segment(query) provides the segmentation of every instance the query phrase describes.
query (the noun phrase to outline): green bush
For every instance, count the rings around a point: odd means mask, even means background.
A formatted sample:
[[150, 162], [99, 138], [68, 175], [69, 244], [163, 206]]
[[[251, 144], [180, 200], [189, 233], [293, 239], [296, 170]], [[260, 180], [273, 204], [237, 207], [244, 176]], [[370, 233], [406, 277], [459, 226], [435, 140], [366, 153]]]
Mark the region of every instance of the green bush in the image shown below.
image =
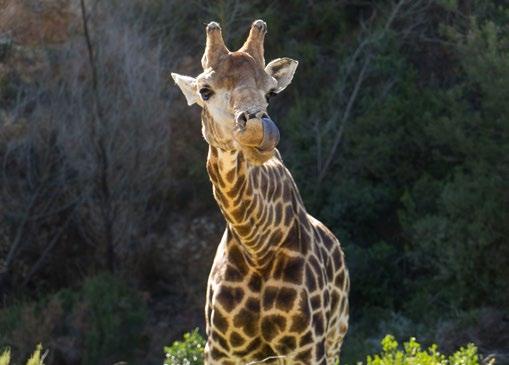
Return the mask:
[[[110, 274], [101, 274], [87, 279], [80, 290], [65, 289], [42, 298], [35, 302], [21, 303], [0, 309], [0, 348], [10, 347], [14, 356], [18, 358], [27, 358], [37, 343], [42, 342], [50, 351], [50, 362], [54, 356], [63, 357], [63, 361], [72, 361], [66, 357], [69, 352], [77, 354], [82, 364], [110, 364], [120, 360], [130, 360], [134, 352], [143, 347], [142, 332], [146, 316], [146, 306], [139, 293], [125, 282]], [[58, 340], [64, 338], [74, 345], [73, 349], [63, 348]], [[8, 357], [7, 353], [2, 356]]]
[[0, 355], [0, 365], [8, 365], [10, 362], [10, 349], [5, 349]]
[[471, 344], [461, 348], [453, 354], [449, 356], [440, 353], [436, 345], [432, 345], [424, 350], [414, 337], [403, 344], [402, 350], [399, 344], [393, 336], [388, 335], [381, 341], [382, 349], [381, 353], [366, 357], [366, 365], [479, 365], [479, 357], [477, 353], [477, 349], [475, 345]]
[[125, 283], [108, 274], [102, 274], [87, 280], [84, 285], [82, 292], [83, 303], [88, 312], [88, 324], [85, 336], [85, 352], [83, 364], [99, 364], [105, 361], [107, 357], [118, 356], [128, 357], [139, 343], [141, 338], [140, 334], [142, 330], [146, 314], [144, 304], [139, 295]]
[[164, 348], [166, 359], [163, 365], [202, 365], [204, 360], [203, 355], [205, 341], [201, 335], [199, 334], [197, 328], [193, 332], [184, 334], [184, 338], [183, 341], [176, 341], [170, 346]]
[[[38, 344], [36, 349], [32, 355], [27, 361], [26, 365], [44, 365], [44, 360], [47, 354], [47, 352], [41, 354], [42, 350], [42, 345]], [[11, 354], [10, 349], [7, 349], [0, 353], [0, 365], [9, 365], [11, 360]]]
[[[436, 344], [434, 344], [427, 348], [424, 348], [413, 338], [403, 344], [402, 349], [393, 335], [386, 335], [381, 341], [382, 349], [380, 353], [372, 355], [368, 355], [365, 362], [357, 361], [358, 365], [366, 364], [367, 365], [479, 365], [479, 357], [477, 351], [477, 347], [473, 344], [462, 347], [450, 356], [440, 353]], [[163, 365], [199, 365], [203, 364], [203, 352], [205, 341], [198, 331], [194, 330], [193, 332], [185, 334], [183, 341], [175, 341], [170, 347], [165, 347], [166, 359]]]

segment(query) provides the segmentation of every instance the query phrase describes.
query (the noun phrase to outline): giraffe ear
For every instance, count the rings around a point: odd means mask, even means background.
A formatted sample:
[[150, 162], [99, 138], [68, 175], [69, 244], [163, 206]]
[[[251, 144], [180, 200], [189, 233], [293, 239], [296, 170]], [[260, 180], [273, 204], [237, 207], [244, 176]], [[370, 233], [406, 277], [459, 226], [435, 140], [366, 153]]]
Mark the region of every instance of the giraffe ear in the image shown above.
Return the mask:
[[179, 87], [183, 93], [187, 101], [188, 105], [192, 105], [195, 103], [199, 102], [199, 98], [196, 89], [196, 79], [188, 76], [185, 76], [174, 73], [171, 73], [172, 78]]
[[286, 57], [276, 59], [270, 62], [265, 68], [266, 73], [273, 77], [277, 80], [278, 84], [274, 92], [278, 93], [284, 90], [291, 82], [295, 73], [296, 69], [298, 65], [298, 61]]

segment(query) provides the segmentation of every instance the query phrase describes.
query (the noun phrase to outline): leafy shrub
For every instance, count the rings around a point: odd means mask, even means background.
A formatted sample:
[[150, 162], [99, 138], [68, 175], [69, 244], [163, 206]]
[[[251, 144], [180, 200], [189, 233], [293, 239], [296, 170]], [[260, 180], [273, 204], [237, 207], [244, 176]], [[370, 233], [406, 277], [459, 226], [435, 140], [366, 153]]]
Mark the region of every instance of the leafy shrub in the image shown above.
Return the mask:
[[183, 341], [176, 341], [170, 346], [164, 348], [166, 359], [163, 365], [202, 365], [204, 360], [203, 355], [205, 341], [196, 328], [193, 332], [184, 334], [184, 338]]
[[129, 288], [126, 283], [122, 282], [108, 274], [102, 274], [87, 280], [84, 285], [82, 293], [83, 303], [87, 316], [87, 322], [85, 326], [85, 347], [84, 364], [101, 364], [107, 357], [116, 356], [129, 356], [139, 341], [145, 317], [145, 310], [142, 300], [133, 289]]
[[42, 345], [40, 343], [37, 347], [35, 351], [28, 361], [26, 365], [44, 365], [44, 360], [47, 354], [47, 352], [41, 354], [42, 349]]
[[17, 303], [5, 308], [0, 309], [0, 348], [9, 347], [12, 351], [12, 355], [17, 358], [24, 359], [28, 358], [37, 344], [41, 342], [53, 349], [53, 340], [63, 333], [58, 329], [62, 322], [66, 322], [67, 316], [63, 311], [59, 297], [59, 292], [45, 297], [36, 302], [32, 302], [28, 303], [22, 302]]
[[[413, 338], [403, 344], [402, 350], [397, 340], [391, 335], [386, 335], [381, 341], [382, 351], [378, 354], [372, 355], [368, 355], [365, 362], [366, 365], [478, 365], [480, 364], [476, 346], [472, 344], [462, 347], [451, 355], [447, 356], [441, 353], [435, 344], [425, 349]], [[203, 364], [203, 353], [205, 341], [196, 328], [193, 332], [184, 334], [184, 341], [175, 341], [170, 347], [165, 347], [166, 359], [163, 365], [199, 365]], [[364, 362], [357, 362], [358, 365], [362, 365]]]
[[461, 348], [452, 355], [447, 356], [439, 352], [436, 345], [432, 345], [424, 350], [421, 345], [413, 338], [403, 344], [403, 349], [400, 349], [400, 345], [393, 336], [388, 335], [381, 341], [382, 348], [382, 352], [366, 358], [366, 365], [387, 365], [391, 364], [398, 365], [479, 365], [479, 357], [477, 353], [477, 349], [475, 345], [471, 344]]
[[[126, 360], [143, 344], [141, 335], [145, 321], [146, 307], [139, 293], [126, 283], [110, 274], [101, 274], [85, 280], [82, 288], [78, 291], [66, 289], [45, 297], [36, 302], [18, 304], [0, 310], [0, 347], [10, 346], [15, 357], [26, 358], [37, 344], [42, 341], [49, 350], [48, 362], [52, 363], [58, 359], [63, 363], [102, 364], [110, 364], [121, 359]], [[64, 345], [71, 343], [71, 347]]]
[[10, 349], [5, 349], [0, 355], [0, 365], [8, 365], [10, 361]]
[[[27, 362], [26, 365], [44, 365], [44, 360], [47, 354], [47, 352], [41, 354], [42, 350], [42, 345], [38, 344], [34, 352]], [[0, 365], [8, 365], [10, 364], [11, 356], [10, 349], [5, 349], [0, 355]]]

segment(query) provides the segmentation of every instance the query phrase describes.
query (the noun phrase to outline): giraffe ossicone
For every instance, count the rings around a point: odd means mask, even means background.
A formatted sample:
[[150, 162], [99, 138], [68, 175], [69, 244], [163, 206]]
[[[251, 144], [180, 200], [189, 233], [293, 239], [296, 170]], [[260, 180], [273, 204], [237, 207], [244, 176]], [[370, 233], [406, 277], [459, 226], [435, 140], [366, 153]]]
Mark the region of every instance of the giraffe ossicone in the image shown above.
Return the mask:
[[209, 277], [205, 308], [207, 339], [205, 351], [205, 364], [242, 365], [273, 359], [279, 364], [332, 365], [339, 353], [348, 325], [349, 310], [348, 305], [349, 277], [341, 247], [336, 237], [320, 222], [307, 213], [293, 177], [286, 168], [276, 147], [279, 140], [279, 130], [267, 114], [268, 97], [284, 90], [292, 81], [298, 62], [288, 58], [278, 58], [265, 65], [263, 41], [268, 27], [261, 19], [252, 24], [247, 40], [238, 51], [230, 52], [223, 41], [220, 24], [213, 22], [206, 27], [206, 45], [202, 60], [203, 72], [195, 78], [172, 73], [173, 78], [184, 94], [189, 105], [196, 104], [202, 107], [202, 133], [209, 146], [207, 169], [213, 188], [213, 194], [226, 221], [226, 229], [218, 247]]

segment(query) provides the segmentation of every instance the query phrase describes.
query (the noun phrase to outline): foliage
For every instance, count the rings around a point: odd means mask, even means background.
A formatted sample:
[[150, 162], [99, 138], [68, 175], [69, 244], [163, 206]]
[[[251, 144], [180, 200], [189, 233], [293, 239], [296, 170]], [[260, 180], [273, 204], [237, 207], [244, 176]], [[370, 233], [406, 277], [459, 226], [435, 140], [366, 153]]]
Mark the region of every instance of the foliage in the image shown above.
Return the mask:
[[369, 365], [434, 365], [479, 365], [479, 359], [476, 346], [469, 344], [465, 347], [461, 348], [452, 355], [447, 356], [439, 352], [437, 345], [431, 345], [428, 349], [423, 349], [419, 343], [413, 338], [403, 344], [403, 350], [392, 335], [388, 335], [381, 340], [382, 349], [381, 353], [367, 357], [366, 364]]
[[70, 362], [69, 355], [61, 350], [58, 345], [59, 341], [74, 343], [74, 349], [66, 349], [72, 353], [78, 353], [82, 364], [109, 364], [111, 359], [129, 358], [135, 349], [143, 345], [142, 332], [146, 315], [146, 306], [138, 292], [131, 288], [124, 282], [109, 274], [101, 274], [85, 280], [81, 289], [76, 291], [66, 289], [42, 298], [37, 303], [23, 303], [0, 310], [0, 345], [10, 344], [16, 356], [25, 357], [39, 341], [43, 341], [50, 350], [50, 360], [55, 356], [62, 357], [64, 362]]
[[[34, 352], [31, 356], [27, 361], [26, 365], [44, 365], [44, 360], [46, 356], [47, 353], [41, 354], [42, 350], [42, 346], [43, 345], [39, 344]], [[0, 355], [0, 365], [9, 365], [11, 360], [10, 353], [10, 349], [5, 349]]]
[[[80, 24], [73, 24], [78, 33], [58, 45], [37, 45], [37, 51], [15, 40], [0, 68], [0, 290], [4, 306], [0, 311], [0, 344], [10, 344], [14, 355], [25, 359], [39, 341], [50, 346], [58, 337], [76, 333], [78, 354], [90, 346], [90, 361], [135, 347], [141, 359], [146, 351], [157, 357], [160, 337], [170, 338], [202, 322], [203, 290], [213, 252], [220, 238], [219, 229], [196, 230], [216, 223], [209, 212], [217, 212], [203, 164], [206, 156], [197, 109], [189, 108], [166, 81], [169, 71], [198, 75], [204, 42], [203, 24], [215, 19], [220, 22], [230, 50], [242, 45], [252, 19], [263, 18], [268, 24], [265, 59], [287, 56], [300, 61], [293, 83], [271, 103], [269, 112], [281, 130], [280, 151], [300, 190], [308, 211], [332, 229], [344, 246], [351, 277], [351, 327], [343, 350], [348, 364], [374, 348], [382, 334], [393, 333], [400, 339], [416, 333], [427, 343], [437, 343], [448, 351], [472, 340], [485, 352], [509, 348], [507, 317], [509, 279], [509, 192], [507, 186], [509, 146], [509, 5], [504, 0], [289, 1], [285, 2], [224, 0], [220, 1], [118, 0], [98, 3], [88, 9], [102, 119], [96, 120], [93, 82]], [[83, 284], [83, 279], [109, 267], [131, 276], [129, 282], [150, 295], [151, 315], [171, 321], [164, 336], [154, 328], [149, 340], [131, 337], [145, 316], [136, 309], [138, 301], [110, 281], [111, 293], [99, 282]], [[116, 265], [107, 264], [107, 248], [112, 249]], [[127, 296], [127, 308], [113, 298]], [[133, 322], [127, 331], [120, 317]], [[111, 338], [113, 331], [122, 332], [121, 338]], [[88, 319], [96, 312], [101, 319]]]
[[9, 365], [10, 361], [10, 349], [5, 349], [0, 355], [0, 365]]
[[199, 365], [203, 364], [203, 354], [205, 341], [196, 328], [194, 331], [184, 334], [183, 341], [176, 341], [170, 346], [164, 348], [166, 359], [163, 365]]
[[[449, 313], [482, 305], [507, 306], [507, 236], [507, 188], [504, 176], [507, 172], [508, 136], [507, 81], [509, 66], [507, 29], [502, 21], [485, 20], [485, 2], [479, 2], [479, 21], [449, 23], [446, 14], [461, 11], [457, 2], [447, 2], [442, 18], [429, 18], [428, 22], [419, 23], [421, 9], [412, 18], [406, 8], [397, 14], [399, 24], [386, 33], [387, 18], [382, 17], [372, 24], [365, 24], [366, 34], [351, 32], [359, 37], [346, 40], [335, 53], [339, 59], [337, 77], [323, 94], [313, 80], [319, 80], [318, 71], [297, 78], [293, 89], [318, 90], [311, 95], [299, 94], [284, 118], [283, 154], [296, 178], [311, 212], [322, 219], [335, 230], [345, 246], [351, 269], [353, 311], [356, 303], [398, 311], [405, 310], [413, 319], [429, 313], [431, 303], [421, 300], [429, 297], [437, 314]], [[320, 166], [329, 150], [335, 133], [341, 135], [339, 151], [334, 156], [324, 178], [320, 180]], [[314, 63], [317, 58], [327, 66], [326, 48], [317, 48], [312, 55], [300, 52], [301, 64]], [[363, 83], [351, 113], [338, 121], [352, 96], [356, 80]], [[434, 44], [420, 40], [422, 34], [439, 41]], [[365, 77], [361, 78], [362, 62], [367, 62]], [[354, 55], [358, 58], [350, 69], [349, 63]], [[445, 24], [443, 28], [433, 26], [434, 22]], [[299, 45], [316, 41], [303, 39]], [[412, 23], [412, 32], [404, 29]], [[419, 46], [426, 49], [425, 54], [420, 53]]]
[[42, 344], [38, 344], [36, 349], [35, 351], [27, 362], [27, 364], [25, 365], [44, 365], [43, 362], [45, 357], [45, 353], [41, 355], [42, 348]]
[[[423, 134], [429, 142], [435, 156], [430, 162], [436, 166], [434, 171], [430, 169], [419, 177], [401, 198], [403, 209], [398, 212], [403, 229], [410, 237], [412, 246], [409, 256], [418, 267], [427, 271], [426, 283], [421, 281], [422, 286], [434, 291], [438, 286], [447, 287], [436, 299], [458, 307], [473, 307], [482, 303], [489, 297], [492, 304], [500, 304], [507, 299], [504, 295], [496, 295], [507, 290], [507, 267], [500, 259], [500, 255], [507, 256], [508, 245], [504, 241], [509, 232], [505, 223], [509, 217], [504, 213], [507, 202], [507, 188], [504, 184], [504, 171], [508, 162], [503, 156], [507, 156], [509, 147], [500, 137], [509, 133], [507, 102], [508, 90], [496, 83], [509, 79], [509, 52], [505, 45], [509, 42], [509, 38], [491, 21], [480, 27], [474, 23], [468, 34], [460, 38], [458, 50], [466, 77], [469, 81], [458, 85], [443, 97], [445, 113], [424, 127]], [[478, 104], [475, 108], [466, 101], [473, 97], [478, 98]], [[471, 290], [474, 282], [476, 290]], [[426, 193], [429, 197], [424, 199]]]
[[[386, 335], [381, 341], [382, 351], [377, 354], [367, 356], [364, 364], [371, 365], [480, 365], [479, 357], [476, 346], [472, 344], [462, 347], [449, 356], [442, 353], [438, 350], [438, 346], [434, 344], [427, 348], [423, 348], [414, 338], [410, 338], [407, 342], [403, 343], [403, 348], [401, 349], [399, 344], [393, 335]], [[203, 352], [205, 341], [198, 332], [198, 329], [192, 332], [184, 334], [182, 341], [175, 341], [170, 347], [165, 347], [166, 359], [164, 365], [199, 365], [203, 364]], [[356, 362], [356, 364], [363, 364], [363, 362]]]
[[102, 274], [88, 280], [83, 285], [81, 305], [86, 308], [88, 321], [85, 325], [85, 354], [83, 364], [103, 364], [108, 357], [130, 356], [134, 344], [139, 347], [140, 335], [146, 314], [142, 300], [135, 292], [124, 283], [117, 280], [110, 275]]

